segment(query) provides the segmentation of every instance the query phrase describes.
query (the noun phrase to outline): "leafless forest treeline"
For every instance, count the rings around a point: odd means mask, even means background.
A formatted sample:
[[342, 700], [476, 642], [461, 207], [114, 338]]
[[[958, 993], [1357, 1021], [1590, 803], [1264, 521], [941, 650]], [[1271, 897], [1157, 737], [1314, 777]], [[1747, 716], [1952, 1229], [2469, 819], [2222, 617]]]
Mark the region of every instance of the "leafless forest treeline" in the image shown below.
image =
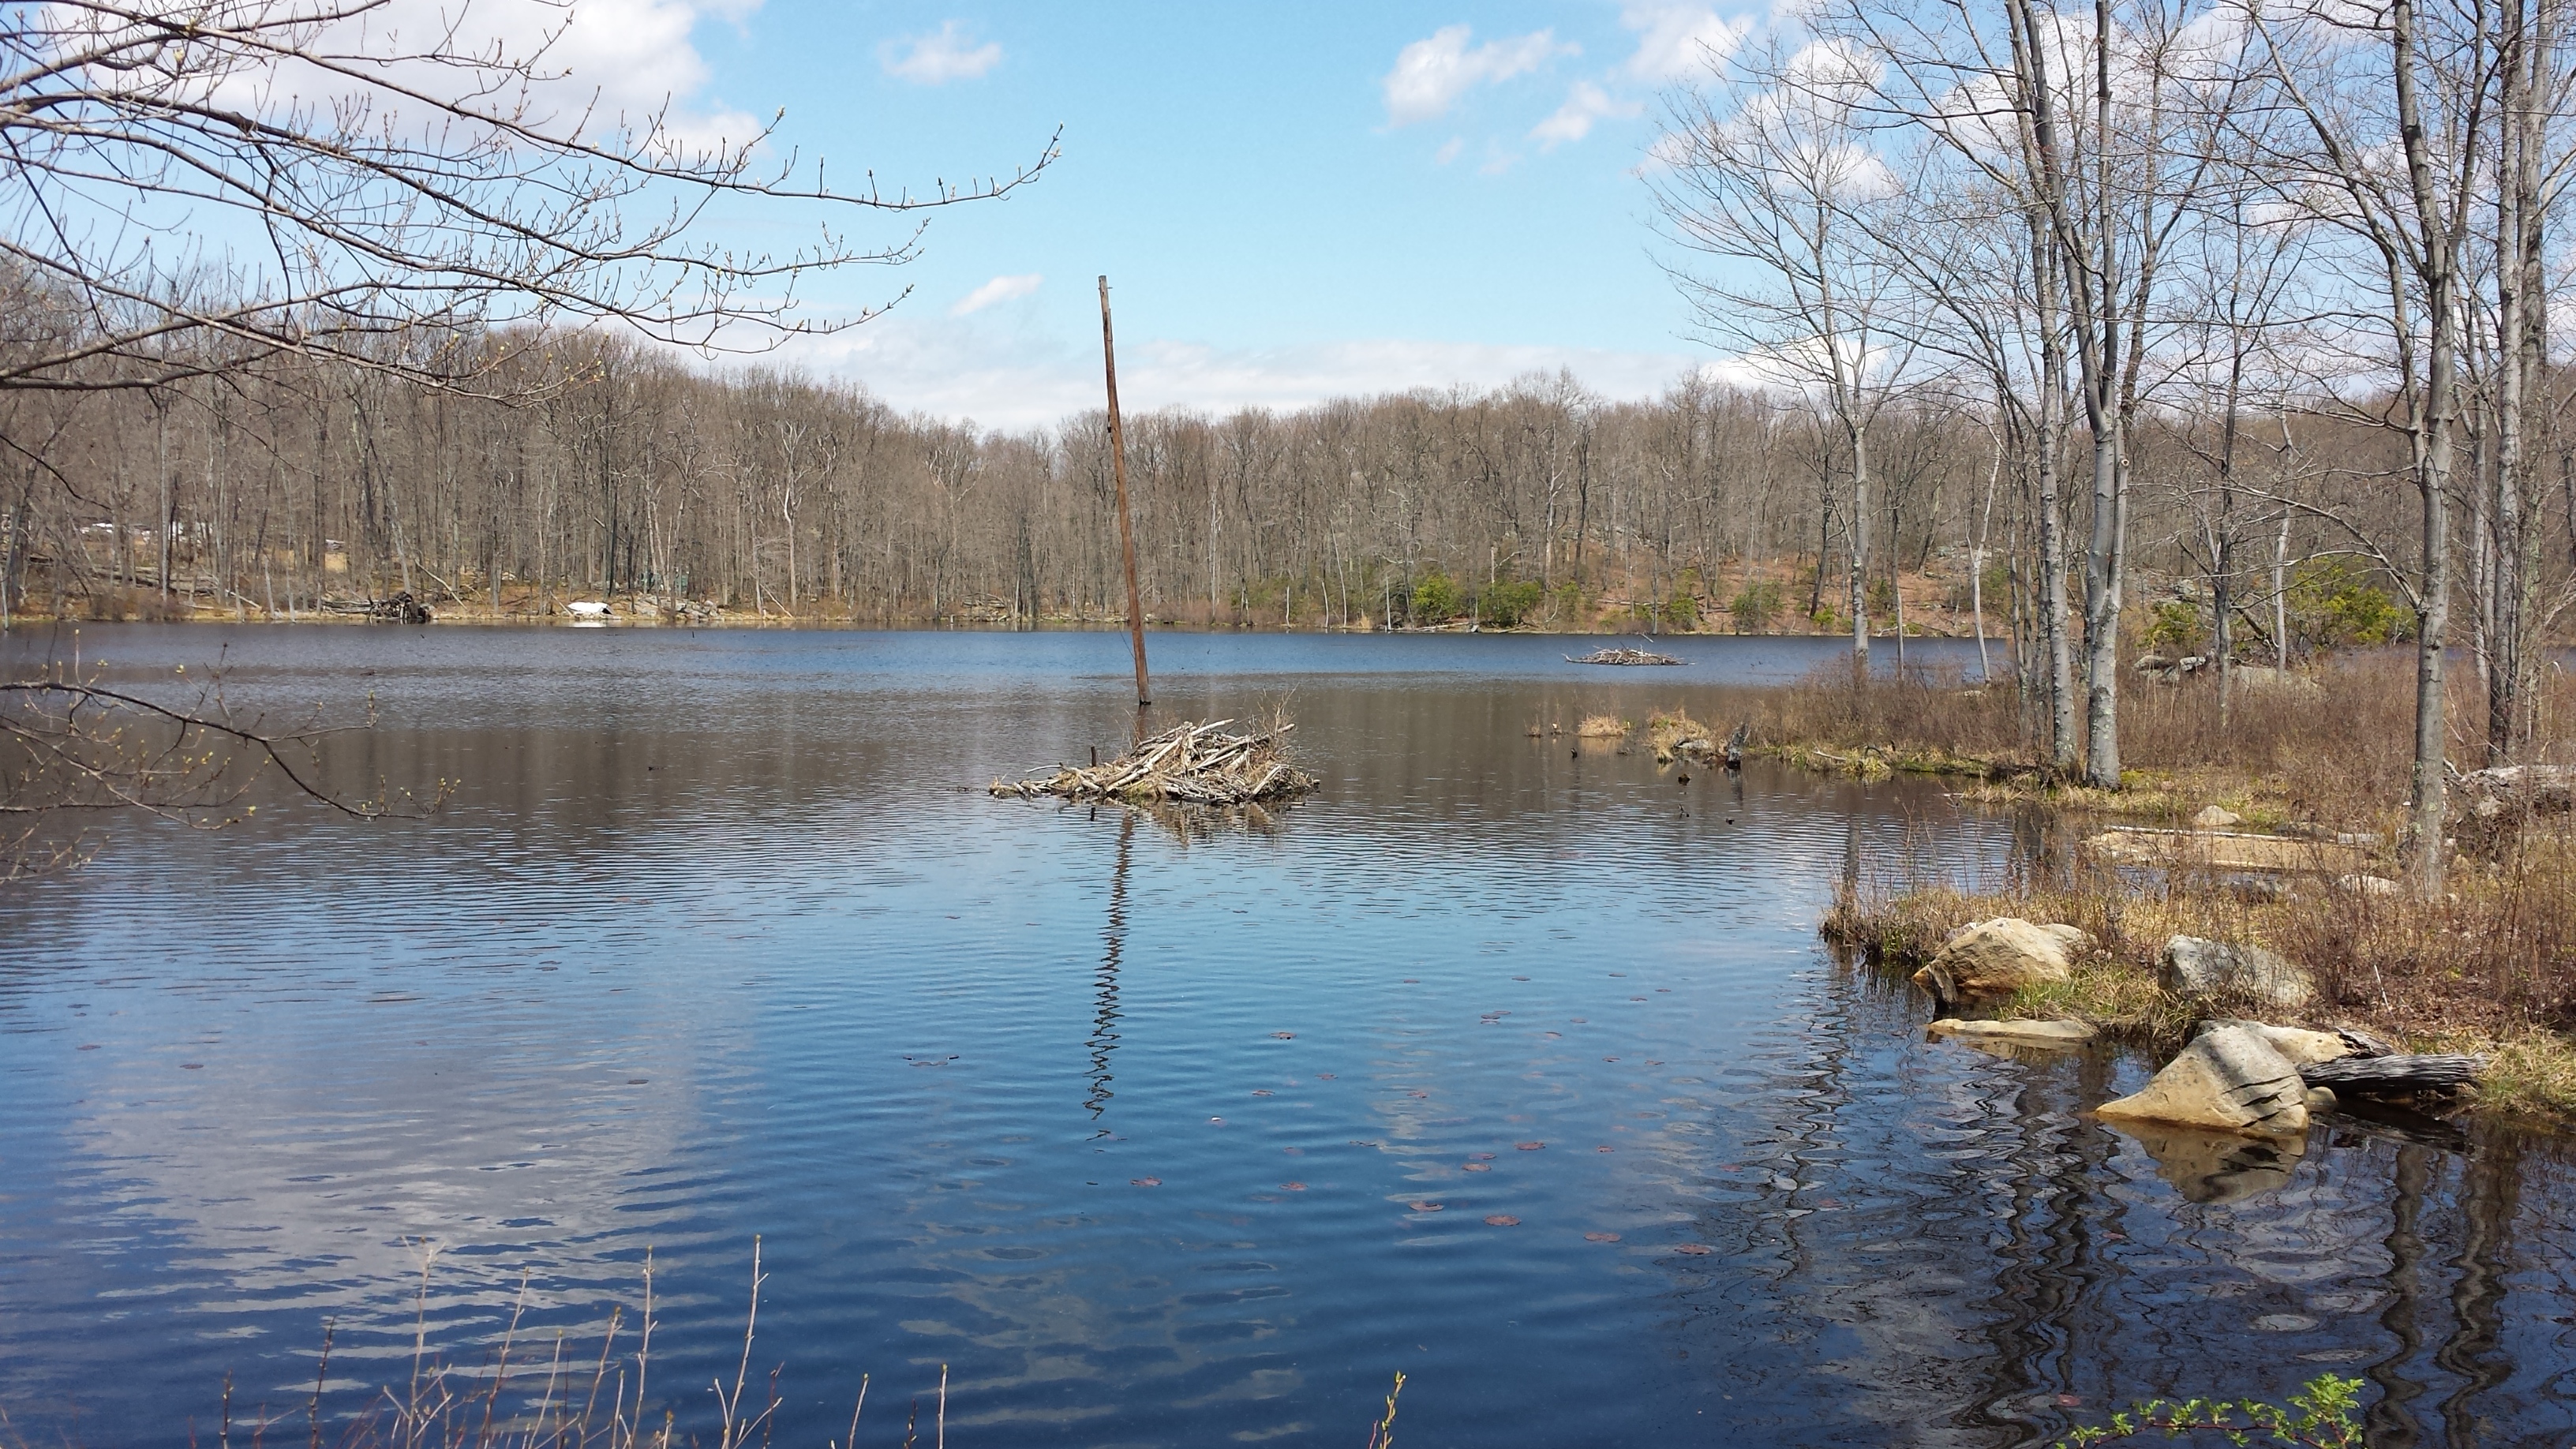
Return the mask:
[[[1542, 376], [1489, 395], [1427, 392], [1217, 418], [1158, 413], [1131, 424], [1147, 610], [1175, 622], [1325, 626], [1446, 623], [1845, 628], [1864, 659], [1874, 631], [1989, 626], [2016, 665], [2031, 730], [2059, 774], [2118, 788], [2123, 648], [2210, 660], [2224, 707], [2241, 659], [2286, 663], [2304, 645], [2411, 638], [2418, 658], [2410, 856], [2419, 890], [2439, 886], [2449, 646], [2463, 646], [2483, 686], [2488, 762], [2526, 747], [2541, 651], [2576, 592], [2576, 468], [2548, 321], [2569, 297], [2559, 218], [2569, 155], [2565, 0], [2093, 0], [1823, 0], [1754, 29], [1669, 100], [1665, 133], [1645, 168], [1683, 297], [1735, 370], [1627, 404]], [[394, 594], [509, 614], [607, 594], [672, 614], [1030, 622], [1114, 614], [1110, 469], [1099, 417], [1013, 435], [894, 414], [857, 388], [678, 354], [796, 330], [791, 284], [807, 269], [905, 258], [909, 240], [765, 258], [690, 239], [713, 199], [881, 217], [998, 194], [1026, 179], [889, 197], [756, 170], [759, 139], [694, 152], [653, 116], [598, 131], [548, 106], [544, 64], [451, 33], [410, 58], [475, 78], [458, 94], [390, 83], [367, 0], [204, 0], [183, 10], [10, 3], [0, 129], [11, 143], [0, 358], [6, 611], [300, 615]], [[210, 207], [284, 242], [246, 271], [194, 217]], [[277, 102], [252, 79], [302, 67], [339, 100]], [[195, 257], [154, 240], [210, 237]]]

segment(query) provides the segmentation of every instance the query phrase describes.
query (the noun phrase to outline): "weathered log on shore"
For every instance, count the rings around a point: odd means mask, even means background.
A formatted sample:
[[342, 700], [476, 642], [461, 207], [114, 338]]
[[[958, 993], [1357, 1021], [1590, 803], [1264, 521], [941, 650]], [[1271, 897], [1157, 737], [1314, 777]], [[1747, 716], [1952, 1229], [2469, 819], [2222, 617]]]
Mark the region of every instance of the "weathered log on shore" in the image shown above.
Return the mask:
[[327, 598], [321, 601], [321, 610], [333, 614], [409, 624], [425, 624], [432, 621], [433, 615], [427, 605], [406, 590], [384, 599], [343, 600]]
[[1621, 646], [1601, 648], [1585, 656], [1564, 656], [1568, 662], [1583, 664], [1633, 666], [1673, 666], [1685, 663], [1679, 658], [1638, 648]]
[[1237, 805], [1296, 797], [1319, 788], [1320, 781], [1292, 765], [1280, 748], [1280, 738], [1294, 726], [1284, 723], [1256, 734], [1221, 734], [1229, 719], [1200, 724], [1184, 723], [1140, 743], [1125, 757], [1089, 767], [1064, 766], [1047, 777], [992, 782], [988, 791], [996, 797], [1055, 798], [1077, 801], [1167, 801], [1212, 805]]
[[2327, 1087], [2337, 1092], [2367, 1095], [2405, 1095], [2425, 1091], [2446, 1091], [2472, 1084], [2487, 1066], [2485, 1057], [2457, 1054], [2410, 1055], [2394, 1054], [2379, 1056], [2354, 1056], [2300, 1066], [2300, 1077], [2310, 1087]]

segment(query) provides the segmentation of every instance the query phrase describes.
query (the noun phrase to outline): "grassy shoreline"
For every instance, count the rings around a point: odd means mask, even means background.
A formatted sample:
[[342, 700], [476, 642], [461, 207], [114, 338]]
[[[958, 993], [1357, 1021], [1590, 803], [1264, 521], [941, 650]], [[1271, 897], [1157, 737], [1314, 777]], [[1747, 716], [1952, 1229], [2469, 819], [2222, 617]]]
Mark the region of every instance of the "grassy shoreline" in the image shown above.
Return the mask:
[[[2210, 684], [2135, 688], [2122, 741], [2136, 767], [2119, 793], [2053, 783], [2019, 741], [2018, 703], [2010, 693], [1934, 681], [1857, 683], [1820, 677], [1786, 691], [1755, 724], [1756, 752], [1796, 767], [1871, 780], [1901, 773], [1944, 777], [1962, 807], [2035, 809], [2042, 846], [1995, 879], [1964, 882], [1957, 872], [1913, 864], [1846, 887], [1819, 926], [1826, 939], [1887, 969], [1911, 973], [1961, 925], [2001, 915], [2077, 925], [2100, 944], [2069, 981], [2022, 992], [1992, 1007], [1998, 1018], [2081, 1018], [2109, 1037], [2166, 1055], [2179, 1047], [2196, 1019], [2227, 1010], [2173, 999], [2157, 985], [2158, 956], [2177, 933], [2264, 946], [2309, 970], [2319, 985], [2316, 1003], [2301, 1012], [2243, 1010], [2289, 1026], [2359, 1025], [2414, 1051], [2483, 1053], [2491, 1059], [2473, 1109], [2562, 1127], [2576, 1123], [2576, 820], [2540, 819], [2493, 857], [2455, 856], [2444, 896], [2423, 901], [2394, 886], [2409, 681], [2381, 659], [2316, 670], [2297, 685], [2241, 699], [2223, 722]], [[2247, 870], [2188, 847], [2249, 836], [2283, 856], [2314, 854], [2306, 869]], [[2146, 823], [2178, 833], [2115, 839], [2185, 845], [2172, 855], [2106, 851], [2104, 832]], [[2196, 814], [2214, 805], [2239, 818], [2223, 837], [2186, 834]], [[2570, 752], [2543, 738], [2525, 758], [2553, 759]]]

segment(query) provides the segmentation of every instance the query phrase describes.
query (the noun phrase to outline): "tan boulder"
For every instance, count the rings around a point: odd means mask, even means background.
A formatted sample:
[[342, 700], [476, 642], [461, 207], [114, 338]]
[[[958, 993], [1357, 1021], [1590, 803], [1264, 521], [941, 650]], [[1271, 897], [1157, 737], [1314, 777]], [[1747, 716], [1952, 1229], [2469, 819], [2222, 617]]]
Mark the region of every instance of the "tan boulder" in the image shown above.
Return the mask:
[[1952, 935], [1933, 959], [1911, 978], [1945, 1003], [1975, 996], [2008, 994], [2024, 985], [2068, 980], [2073, 962], [2095, 946], [2092, 937], [2071, 925], [2040, 925], [2017, 917], [1970, 923]]
[[2271, 1047], [2296, 1068], [2336, 1060], [2354, 1053], [2354, 1046], [2338, 1033], [2279, 1026], [2253, 1021], [2214, 1019], [2201, 1027], [2203, 1032], [2231, 1026], [2248, 1027], [2259, 1033]]
[[2104, 1118], [2131, 1119], [2275, 1136], [2303, 1133], [2308, 1125], [2306, 1089], [2296, 1066], [2277, 1051], [2256, 1026], [2230, 1023], [2200, 1035], [2140, 1092], [2102, 1105], [2096, 1112]]
[[2202, 809], [2191, 818], [2191, 823], [2195, 828], [2203, 830], [2215, 830], [2230, 829], [2242, 824], [2242, 817], [2220, 806], [2213, 804]]

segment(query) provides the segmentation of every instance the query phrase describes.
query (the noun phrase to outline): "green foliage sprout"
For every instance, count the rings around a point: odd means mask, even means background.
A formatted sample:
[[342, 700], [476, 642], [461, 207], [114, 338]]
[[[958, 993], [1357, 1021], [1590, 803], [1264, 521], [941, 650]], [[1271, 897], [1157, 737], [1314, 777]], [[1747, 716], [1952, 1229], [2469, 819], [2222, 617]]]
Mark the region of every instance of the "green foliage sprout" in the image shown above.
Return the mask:
[[1458, 585], [1443, 572], [1434, 569], [1417, 583], [1411, 598], [1411, 613], [1414, 620], [1421, 623], [1443, 623], [1465, 611], [1466, 601]]
[[2073, 1449], [2160, 1434], [2167, 1439], [2203, 1434], [2222, 1436], [2229, 1444], [2302, 1446], [2306, 1449], [2358, 1449], [2364, 1442], [2359, 1410], [2363, 1381], [2327, 1374], [2310, 1381], [2283, 1406], [2250, 1399], [2234, 1402], [2193, 1399], [2184, 1401], [2148, 1400], [2112, 1417], [2108, 1425], [2078, 1429], [2058, 1442]]

